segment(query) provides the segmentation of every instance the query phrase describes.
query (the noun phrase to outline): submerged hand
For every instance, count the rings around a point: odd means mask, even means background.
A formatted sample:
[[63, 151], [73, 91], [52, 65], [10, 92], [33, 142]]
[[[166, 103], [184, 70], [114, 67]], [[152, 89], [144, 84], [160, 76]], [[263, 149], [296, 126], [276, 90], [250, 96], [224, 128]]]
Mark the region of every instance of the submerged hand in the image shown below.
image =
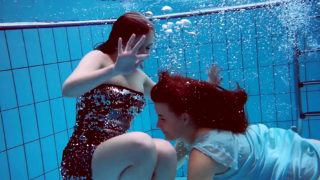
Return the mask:
[[[115, 71], [121, 74], [129, 74], [136, 70], [139, 65], [147, 58], [151, 55], [147, 54], [138, 54], [138, 51], [141, 46], [144, 42], [146, 38], [144, 34], [140, 39], [134, 46], [132, 45], [136, 35], [134, 33], [130, 38], [123, 51], [122, 44], [122, 38], [120, 37], [118, 41], [118, 56], [117, 60], [115, 64]], [[130, 48], [133, 47], [132, 49]]]
[[221, 81], [222, 81], [222, 77], [219, 75], [222, 70], [222, 68], [219, 68], [218, 70], [218, 65], [217, 63], [213, 63], [210, 70], [209, 67], [207, 68], [208, 72], [209, 79], [208, 82], [215, 85], [220, 85]]

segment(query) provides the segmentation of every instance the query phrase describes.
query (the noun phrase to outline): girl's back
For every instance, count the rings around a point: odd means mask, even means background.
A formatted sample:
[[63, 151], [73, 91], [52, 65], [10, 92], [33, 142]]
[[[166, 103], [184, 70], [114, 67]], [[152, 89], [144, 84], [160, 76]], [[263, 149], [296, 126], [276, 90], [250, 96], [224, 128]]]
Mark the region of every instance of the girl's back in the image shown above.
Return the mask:
[[296, 133], [290, 130], [286, 130], [278, 128], [267, 128], [265, 125], [260, 124], [256, 125], [250, 125], [244, 134], [239, 133], [237, 134], [231, 132], [225, 131], [214, 130], [202, 136], [198, 137], [192, 147], [199, 150], [223, 165], [230, 168], [225, 174], [215, 175], [215, 179], [285, 179], [308, 179], [308, 180], [320, 178], [320, 172], [319, 168], [320, 162], [320, 147], [319, 145], [301, 137]]

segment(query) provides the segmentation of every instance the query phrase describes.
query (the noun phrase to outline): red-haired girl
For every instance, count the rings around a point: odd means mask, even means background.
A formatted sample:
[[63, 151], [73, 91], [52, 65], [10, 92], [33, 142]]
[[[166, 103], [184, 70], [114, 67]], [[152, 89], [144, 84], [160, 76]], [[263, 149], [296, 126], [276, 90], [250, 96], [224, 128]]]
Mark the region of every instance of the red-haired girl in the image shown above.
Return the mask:
[[152, 88], [151, 97], [155, 104], [156, 111], [159, 117], [157, 125], [163, 132], [168, 140], [172, 140], [179, 139], [176, 145], [176, 150], [178, 154], [178, 168], [189, 155], [188, 170], [188, 180], [203, 180], [222, 179], [234, 180], [255, 179], [264, 180], [297, 179], [316, 180], [320, 179], [320, 142], [315, 140], [306, 139], [301, 137], [293, 131], [277, 128], [267, 128], [264, 124], [249, 125], [244, 110], [244, 106], [247, 100], [247, 95], [245, 91], [239, 88], [232, 92], [221, 87], [216, 83], [211, 83], [180, 76], [172, 76], [167, 72], [163, 72], [159, 74], [159, 82]]
[[142, 15], [138, 13], [131, 12], [120, 16], [114, 24], [108, 40], [97, 48], [84, 56], [77, 67], [67, 79], [63, 86], [63, 95], [70, 97], [77, 97], [77, 108], [76, 123], [73, 134], [63, 152], [63, 157], [61, 165], [61, 172], [64, 179], [71, 179], [120, 180], [150, 180], [151, 178], [157, 180], [172, 180], [175, 178], [176, 166], [176, 154], [171, 144], [165, 140], [152, 138], [147, 133], [137, 132], [126, 133], [130, 126], [132, 120], [137, 114], [141, 112], [145, 104], [145, 96], [150, 98], [150, 91], [155, 83], [142, 71], [137, 68], [145, 59], [149, 57], [150, 49], [153, 43], [155, 30], [151, 22]]

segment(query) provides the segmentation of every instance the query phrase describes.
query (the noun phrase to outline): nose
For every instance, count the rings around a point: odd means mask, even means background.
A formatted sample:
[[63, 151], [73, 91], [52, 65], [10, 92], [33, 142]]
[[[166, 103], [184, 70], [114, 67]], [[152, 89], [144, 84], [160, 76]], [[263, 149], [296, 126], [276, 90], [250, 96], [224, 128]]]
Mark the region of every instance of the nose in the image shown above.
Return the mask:
[[138, 52], [140, 54], [145, 54], [146, 53], [146, 49], [143, 47], [141, 47]]
[[150, 54], [150, 48], [148, 48], [143, 46], [143, 47], [140, 48], [138, 52], [140, 54]]
[[161, 125], [162, 126], [159, 120], [158, 119], [156, 126], [156, 127], [161, 129]]

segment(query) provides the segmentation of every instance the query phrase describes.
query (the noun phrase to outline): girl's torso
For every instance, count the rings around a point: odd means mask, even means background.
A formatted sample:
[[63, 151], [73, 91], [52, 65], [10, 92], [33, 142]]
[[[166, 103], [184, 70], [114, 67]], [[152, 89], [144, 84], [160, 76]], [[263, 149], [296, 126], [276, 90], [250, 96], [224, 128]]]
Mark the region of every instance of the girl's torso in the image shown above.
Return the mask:
[[[80, 179], [91, 179], [91, 161], [94, 151], [99, 144], [111, 138], [125, 133], [130, 127], [131, 123], [135, 116], [143, 110], [145, 103], [145, 99], [142, 92], [144, 91], [143, 86], [144, 77], [143, 73], [137, 70], [137, 71], [127, 76], [117, 76], [78, 97], [76, 104], [76, 124], [74, 127], [74, 131], [68, 143], [63, 152], [63, 158], [61, 164], [61, 173], [65, 179], [71, 178]], [[106, 61], [94, 63], [100, 63], [102, 68], [111, 64], [110, 60], [106, 59]]]
[[320, 164], [319, 160], [320, 154], [320, 146], [311, 142], [308, 140], [301, 137], [293, 131], [276, 128], [268, 128], [264, 125], [260, 124], [261, 125], [250, 125], [245, 133], [235, 134], [231, 132], [214, 130], [202, 136], [198, 137], [192, 147], [201, 151], [216, 161], [229, 169], [226, 173], [220, 175], [216, 175], [214, 179], [299, 179], [316, 179], [320, 178], [319, 172]]
[[81, 96], [77, 98], [77, 102], [76, 107], [77, 111], [76, 118], [76, 124], [74, 128], [74, 131], [66, 147], [63, 152], [63, 158], [61, 164], [61, 172], [64, 178], [77, 177], [75, 178], [91, 179], [91, 162], [92, 156], [97, 146], [101, 143], [111, 138], [125, 133], [130, 127], [131, 123], [135, 116], [143, 110], [145, 104], [145, 100], [142, 93], [122, 86], [106, 84], [102, 84]]

